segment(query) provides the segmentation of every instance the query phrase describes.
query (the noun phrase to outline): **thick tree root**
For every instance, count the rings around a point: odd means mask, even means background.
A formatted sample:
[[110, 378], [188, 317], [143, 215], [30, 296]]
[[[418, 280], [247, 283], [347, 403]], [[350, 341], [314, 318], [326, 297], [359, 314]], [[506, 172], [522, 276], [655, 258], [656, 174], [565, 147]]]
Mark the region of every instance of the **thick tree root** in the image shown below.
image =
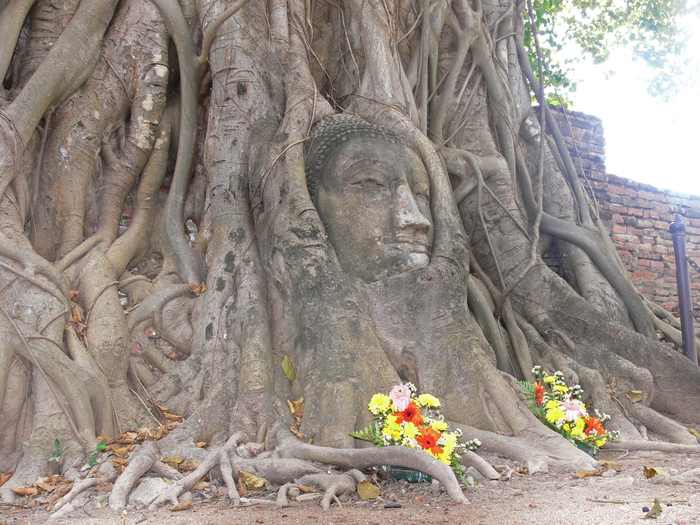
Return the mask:
[[237, 489], [235, 481], [233, 477], [231, 462], [228, 454], [228, 450], [224, 449], [219, 451], [220, 470], [227, 488], [227, 497], [233, 502], [234, 506], [240, 505], [240, 496]]
[[377, 465], [395, 465], [417, 470], [429, 475], [440, 482], [450, 497], [455, 501], [461, 503], [468, 503], [451, 468], [427, 455], [423, 452], [403, 447], [395, 446], [379, 448], [353, 449], [341, 449], [312, 445], [301, 442], [283, 429], [277, 452], [281, 457], [294, 458], [336, 465], [353, 469], [361, 469]]
[[492, 480], [496, 480], [500, 479], [500, 474], [495, 470], [493, 466], [486, 461], [477, 454], [471, 451], [467, 451], [462, 454], [461, 462], [466, 467], [473, 467], [483, 476], [487, 479]]
[[454, 425], [463, 429], [463, 432], [473, 438], [477, 438], [481, 441], [483, 450], [514, 459], [527, 467], [529, 473], [548, 472], [550, 466], [571, 470], [590, 470], [596, 467], [596, 461], [585, 453], [577, 449], [559, 435], [544, 428], [540, 431], [524, 431], [516, 436], [507, 436], [462, 425]]
[[151, 504], [150, 508], [154, 509], [167, 502], [177, 505], [179, 497], [190, 490], [195, 484], [215, 466], [220, 463], [222, 454], [228, 454], [228, 452], [236, 447], [243, 438], [243, 434], [240, 431], [232, 435], [226, 443], [220, 448], [211, 451], [200, 465], [192, 472], [172, 485]]
[[109, 499], [109, 506], [115, 512], [120, 511], [126, 507], [128, 497], [131, 490], [136, 483], [144, 474], [150, 470], [158, 458], [159, 452], [157, 445], [154, 442], [150, 441], [145, 443], [129, 462], [128, 466], [116, 481]]
[[605, 445], [605, 450], [643, 451], [658, 451], [672, 453], [700, 453], [700, 445], [689, 445], [657, 441], [637, 440], [630, 440], [628, 441], [623, 440], [619, 441], [609, 442]]
[[358, 483], [366, 479], [365, 475], [357, 469], [353, 469], [343, 474], [311, 474], [303, 477], [296, 481], [298, 484], [315, 486], [325, 491], [320, 504], [324, 511], [329, 510], [332, 502], [342, 495], [355, 493]]

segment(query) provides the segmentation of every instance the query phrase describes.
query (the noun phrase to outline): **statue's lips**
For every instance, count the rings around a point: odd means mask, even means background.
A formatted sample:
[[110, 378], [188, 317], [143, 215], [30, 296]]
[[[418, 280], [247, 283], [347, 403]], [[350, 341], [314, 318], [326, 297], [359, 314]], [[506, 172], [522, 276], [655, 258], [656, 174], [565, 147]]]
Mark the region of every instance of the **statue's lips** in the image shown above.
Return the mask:
[[405, 253], [430, 254], [431, 249], [430, 245], [426, 242], [414, 241], [401, 241], [390, 244], [390, 246], [398, 251]]

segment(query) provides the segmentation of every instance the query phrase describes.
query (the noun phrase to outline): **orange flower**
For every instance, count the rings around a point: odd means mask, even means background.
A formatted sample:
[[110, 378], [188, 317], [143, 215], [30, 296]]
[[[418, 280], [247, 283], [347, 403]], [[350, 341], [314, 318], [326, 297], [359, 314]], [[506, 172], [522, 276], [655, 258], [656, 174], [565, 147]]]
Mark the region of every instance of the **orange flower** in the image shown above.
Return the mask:
[[397, 419], [397, 423], [410, 422], [419, 428], [423, 423], [423, 417], [418, 406], [412, 401], [408, 405], [405, 410], [396, 414]]
[[438, 446], [438, 441], [441, 437], [441, 433], [431, 428], [421, 428], [421, 434], [415, 439], [422, 448], [431, 452], [435, 455], [441, 454], [443, 450], [442, 447]]
[[587, 435], [593, 434], [598, 435], [602, 435], [606, 433], [606, 432], [602, 423], [598, 418], [591, 416], [587, 416], [585, 420], [586, 427], [584, 431]]
[[541, 406], [544, 402], [544, 396], [545, 390], [543, 385], [536, 381], [535, 386], [535, 391], [534, 389], [535, 397], [535, 401], [538, 406]]

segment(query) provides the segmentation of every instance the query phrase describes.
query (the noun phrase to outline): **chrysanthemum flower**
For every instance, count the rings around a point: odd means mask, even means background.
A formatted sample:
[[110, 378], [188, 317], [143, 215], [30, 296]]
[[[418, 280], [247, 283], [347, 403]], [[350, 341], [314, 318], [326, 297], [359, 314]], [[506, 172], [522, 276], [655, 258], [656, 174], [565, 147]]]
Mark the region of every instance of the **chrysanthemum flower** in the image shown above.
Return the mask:
[[440, 408], [440, 402], [438, 398], [430, 394], [422, 394], [418, 396], [418, 404], [423, 407], [434, 408]]
[[391, 399], [387, 396], [383, 394], [374, 394], [371, 399], [368, 405], [368, 409], [372, 414], [377, 415], [381, 413], [388, 412], [391, 408], [392, 403]]

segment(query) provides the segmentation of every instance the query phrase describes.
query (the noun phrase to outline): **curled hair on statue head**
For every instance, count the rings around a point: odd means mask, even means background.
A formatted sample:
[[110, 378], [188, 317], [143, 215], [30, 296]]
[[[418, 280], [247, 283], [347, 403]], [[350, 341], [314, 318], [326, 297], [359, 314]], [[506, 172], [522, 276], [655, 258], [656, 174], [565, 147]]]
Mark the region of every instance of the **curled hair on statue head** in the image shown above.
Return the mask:
[[372, 138], [382, 141], [409, 146], [406, 140], [393, 130], [373, 124], [356, 115], [342, 113], [329, 116], [324, 118], [314, 126], [311, 136], [305, 148], [305, 169], [307, 186], [312, 200], [315, 204], [321, 176], [329, 161], [334, 157], [336, 152], [345, 144], [356, 138]]

